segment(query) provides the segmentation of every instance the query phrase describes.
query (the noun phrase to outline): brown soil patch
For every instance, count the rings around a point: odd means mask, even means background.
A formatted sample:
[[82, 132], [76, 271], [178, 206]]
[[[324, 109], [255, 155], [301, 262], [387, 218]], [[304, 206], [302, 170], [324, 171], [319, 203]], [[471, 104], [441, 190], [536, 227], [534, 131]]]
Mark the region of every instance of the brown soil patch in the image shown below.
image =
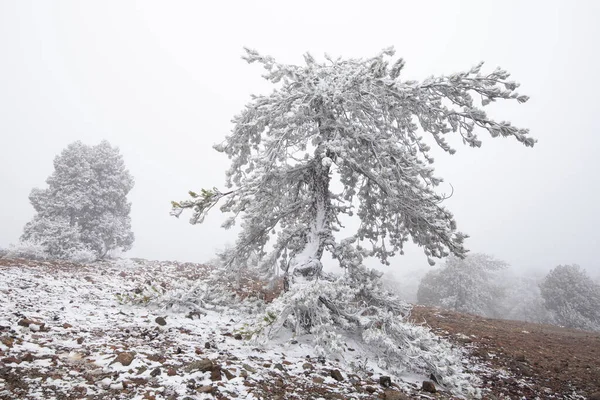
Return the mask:
[[[503, 379], [488, 373], [483, 373], [484, 388], [489, 389], [495, 396], [504, 395], [510, 398], [593, 398], [600, 399], [600, 333], [589, 332], [546, 325], [515, 321], [491, 319], [434, 308], [421, 306], [415, 306], [412, 312], [412, 319], [417, 323], [426, 323], [437, 333], [461, 344], [472, 348], [472, 355], [490, 365], [493, 369], [509, 371], [512, 377]], [[574, 396], [574, 392], [581, 396]]]

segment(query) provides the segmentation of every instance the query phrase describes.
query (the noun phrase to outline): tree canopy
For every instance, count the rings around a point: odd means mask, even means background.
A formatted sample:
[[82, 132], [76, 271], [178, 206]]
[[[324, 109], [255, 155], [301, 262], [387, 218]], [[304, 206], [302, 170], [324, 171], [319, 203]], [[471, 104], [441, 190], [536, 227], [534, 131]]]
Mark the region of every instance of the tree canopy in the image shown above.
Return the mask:
[[[325, 62], [318, 62], [309, 54], [305, 55], [305, 66], [283, 64], [246, 48], [245, 61], [262, 65], [267, 71], [264, 77], [277, 87], [271, 94], [254, 96], [241, 113], [234, 118], [233, 132], [215, 149], [231, 158], [231, 166], [227, 172], [227, 192], [216, 188], [190, 193], [191, 199], [173, 203], [173, 214], [179, 216], [184, 209], [193, 209], [191, 224], [202, 222], [207, 212], [222, 200], [221, 211], [233, 214], [223, 225], [228, 229], [240, 218], [242, 230], [235, 247], [225, 255], [226, 264], [244, 263], [252, 257], [258, 258], [261, 270], [273, 273], [279, 266], [284, 274], [294, 276], [318, 276], [321, 270], [321, 257], [326, 250], [347, 270], [360, 269], [364, 257], [375, 257], [387, 264], [390, 257], [403, 252], [403, 246], [409, 239], [421, 247], [430, 262], [452, 254], [462, 257], [467, 253], [463, 242], [466, 236], [458, 230], [453, 215], [441, 204], [446, 197], [436, 192], [436, 188], [443, 180], [434, 174], [430, 141], [448, 153], [456, 152], [445, 138], [452, 133], [459, 135], [464, 143], [473, 147], [482, 146], [476, 130], [486, 131], [493, 137], [511, 137], [529, 147], [535, 143], [526, 129], [519, 129], [504, 121], [499, 122], [489, 117], [481, 107], [500, 99], [524, 102], [529, 98], [516, 92], [518, 84], [509, 79], [509, 73], [499, 68], [489, 73], [482, 73], [483, 62], [464, 72], [417, 81], [405, 81], [400, 78], [404, 63], [402, 57], [393, 61], [394, 50], [390, 47], [371, 59], [336, 59], [326, 56]], [[352, 236], [342, 239], [336, 237], [342, 215], [357, 215], [361, 225]]]
[[419, 304], [438, 306], [457, 311], [492, 317], [499, 317], [499, 310], [503, 296], [503, 287], [497, 283], [497, 277], [496, 273], [506, 268], [508, 264], [485, 254], [477, 253], [468, 255], [463, 259], [453, 256], [448, 257], [442, 268], [428, 272], [423, 278], [419, 286], [417, 295]]
[[33, 189], [29, 198], [36, 212], [32, 221], [26, 224], [21, 240], [43, 245], [49, 255], [61, 258], [68, 258], [76, 251], [90, 251], [98, 258], [104, 258], [110, 251], [118, 249], [125, 251], [131, 248], [134, 240], [129, 213], [132, 206], [126, 197], [134, 185], [134, 180], [125, 166], [123, 158], [118, 150], [105, 141], [95, 146], [89, 146], [78, 141], [69, 145], [54, 159], [54, 171], [47, 180], [48, 187], [44, 189]]
[[591, 330], [600, 330], [600, 286], [589, 277], [586, 272], [577, 265], [559, 265], [550, 271], [540, 284], [540, 290], [545, 306], [551, 313], [555, 323], [569, 327]]

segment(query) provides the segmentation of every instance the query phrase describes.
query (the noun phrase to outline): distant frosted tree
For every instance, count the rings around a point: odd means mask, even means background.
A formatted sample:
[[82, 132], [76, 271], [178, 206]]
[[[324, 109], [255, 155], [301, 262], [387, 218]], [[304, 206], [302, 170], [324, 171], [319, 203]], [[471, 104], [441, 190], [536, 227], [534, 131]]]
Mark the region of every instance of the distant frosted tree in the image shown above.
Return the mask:
[[[429, 142], [452, 154], [454, 150], [445, 137], [454, 132], [467, 145], [478, 148], [481, 144], [475, 130], [487, 131], [492, 137], [511, 137], [529, 147], [535, 143], [526, 130], [490, 118], [475, 102], [484, 106], [499, 99], [525, 102], [528, 98], [517, 93], [518, 84], [509, 80], [509, 74], [500, 68], [486, 74], [481, 72], [482, 63], [465, 72], [429, 78], [422, 82], [401, 80], [403, 59], [393, 60], [394, 50], [390, 48], [369, 59], [334, 59], [327, 56], [325, 62], [318, 62], [309, 54], [305, 55], [305, 65], [285, 65], [247, 48], [244, 58], [250, 63], [258, 62], [266, 69], [265, 78], [276, 86], [268, 95], [255, 96], [235, 118], [232, 133], [215, 149], [232, 159], [226, 182], [227, 190], [209, 189], [190, 193], [191, 199], [173, 203], [173, 215], [178, 216], [186, 209], [192, 209], [191, 224], [200, 223], [214, 206], [222, 200], [221, 211], [232, 214], [223, 227], [241, 222], [241, 230], [235, 247], [223, 254], [224, 266], [245, 266], [253, 256], [257, 261], [256, 269], [272, 277], [280, 270], [290, 289], [280, 300], [288, 306], [281, 308], [280, 319], [292, 321], [296, 329], [326, 328], [332, 320], [339, 326], [358, 326], [365, 340], [381, 347], [382, 357], [394, 362], [396, 356], [406, 358], [406, 351], [393, 344], [409, 340], [390, 315], [397, 315], [403, 308], [381, 289], [380, 273], [367, 270], [362, 262], [365, 257], [374, 257], [389, 265], [389, 258], [403, 251], [404, 244], [410, 239], [422, 248], [429, 261], [453, 254], [462, 257], [466, 252], [463, 243], [465, 235], [458, 231], [453, 215], [441, 205], [445, 197], [434, 190], [443, 180], [435, 176]], [[324, 252], [329, 252], [345, 272], [338, 289], [328, 288], [321, 262]], [[361, 224], [354, 234], [344, 239], [336, 236], [341, 227], [340, 216], [357, 216]]]
[[133, 178], [125, 167], [123, 159], [118, 150], [105, 141], [95, 146], [88, 146], [78, 141], [69, 145], [54, 161], [54, 173], [47, 179], [48, 189], [33, 189], [29, 198], [36, 212], [32, 221], [26, 224], [21, 240], [41, 244], [52, 257], [68, 258], [76, 251], [92, 251], [97, 258], [104, 258], [110, 251], [118, 249], [125, 251], [131, 248], [134, 240], [129, 216], [131, 205], [126, 198], [134, 184]]
[[504, 290], [505, 297], [503, 297], [500, 312], [500, 317], [505, 319], [526, 321], [536, 323], [552, 323], [548, 311], [544, 306], [540, 291], [539, 284], [542, 279], [534, 276], [529, 276], [518, 274], [510, 274], [502, 278], [501, 284]]
[[497, 260], [487, 254], [470, 254], [463, 259], [453, 256], [449, 257], [442, 268], [428, 272], [421, 281], [417, 294], [417, 301], [421, 304], [438, 306], [457, 311], [492, 317], [497, 317], [500, 306], [504, 295], [502, 286], [498, 283], [497, 272], [508, 267], [505, 262]]
[[600, 330], [600, 286], [591, 279], [584, 270], [577, 265], [560, 265], [550, 271], [540, 284], [541, 295], [544, 300], [545, 307], [552, 313], [555, 323], [569, 327], [590, 330]]

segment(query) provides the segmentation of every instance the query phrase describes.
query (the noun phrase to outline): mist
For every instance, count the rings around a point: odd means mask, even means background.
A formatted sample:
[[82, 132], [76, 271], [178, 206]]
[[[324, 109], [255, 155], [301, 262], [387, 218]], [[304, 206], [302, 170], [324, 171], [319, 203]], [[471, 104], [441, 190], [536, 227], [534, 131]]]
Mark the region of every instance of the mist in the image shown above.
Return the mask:
[[[105, 139], [119, 148], [136, 183], [130, 195], [132, 223], [136, 240], [127, 257], [204, 262], [214, 257], [215, 252], [234, 242], [238, 231], [219, 228], [225, 217], [214, 211], [202, 225], [194, 226], [170, 216], [170, 201], [186, 198], [188, 190], [223, 186], [228, 160], [211, 148], [231, 130], [231, 120], [254, 95], [272, 90], [261, 77], [262, 69], [241, 59], [244, 45], [288, 63], [301, 63], [305, 51], [321, 60], [325, 51], [335, 57], [371, 57], [390, 45], [406, 60], [404, 79], [423, 79], [434, 74], [451, 74], [485, 61], [484, 70], [506, 68], [531, 100], [524, 105], [502, 104], [490, 106], [489, 115], [529, 129], [538, 142], [532, 150], [513, 141], [481, 135], [484, 143], [480, 149], [467, 148], [455, 138], [456, 155], [436, 154], [436, 171], [445, 181], [441, 189], [453, 195], [444, 204], [454, 213], [460, 230], [470, 235], [465, 245], [472, 251], [495, 255], [520, 271], [546, 271], [560, 264], [579, 264], [595, 277], [600, 275], [600, 264], [596, 255], [600, 218], [596, 205], [600, 189], [597, 124], [599, 81], [594, 78], [600, 67], [597, 45], [600, 5], [596, 2], [537, 1], [496, 3], [475, 1], [422, 3], [374, 2], [367, 9], [362, 2], [327, 3], [307, 2], [295, 6], [272, 2], [223, 4], [192, 2], [47, 2], [5, 1], [0, 3], [0, 108], [0, 188], [0, 248], [18, 242], [24, 226], [35, 214], [27, 198], [32, 188], [43, 187], [53, 168], [52, 159], [76, 139], [92, 146]], [[413, 245], [388, 268], [399, 275], [430, 269], [421, 250]]]

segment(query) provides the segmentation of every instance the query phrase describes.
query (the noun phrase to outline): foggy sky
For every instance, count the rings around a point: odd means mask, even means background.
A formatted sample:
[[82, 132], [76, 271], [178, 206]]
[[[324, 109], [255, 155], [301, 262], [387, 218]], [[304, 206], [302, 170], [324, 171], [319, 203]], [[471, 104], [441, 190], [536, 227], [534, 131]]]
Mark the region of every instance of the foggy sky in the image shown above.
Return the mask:
[[[240, 59], [244, 45], [288, 63], [301, 63], [307, 50], [320, 60], [325, 52], [341, 57], [371, 57], [392, 44], [405, 60], [404, 79], [418, 79], [465, 70], [484, 60], [484, 72], [502, 66], [521, 84], [519, 92], [532, 98], [527, 104], [496, 104], [486, 109], [492, 118], [528, 128], [539, 142], [532, 150], [511, 139], [493, 139], [481, 131], [482, 149], [472, 149], [452, 141], [459, 151], [453, 157], [436, 151], [436, 174], [446, 180], [441, 190], [455, 193], [445, 204], [454, 213], [460, 230], [471, 235], [466, 244], [470, 250], [494, 255], [520, 269], [533, 268], [547, 270], [561, 263], [577, 263], [597, 275], [600, 271], [597, 250], [600, 245], [598, 199], [600, 192], [599, 79], [600, 63], [598, 54], [600, 1], [507, 1], [367, 2], [250, 2], [48, 1], [0, 0], [0, 248], [17, 242], [25, 223], [34, 215], [27, 196], [33, 187], [44, 187], [46, 178], [52, 173], [54, 156], [76, 139], [92, 145], [104, 139], [119, 147], [137, 184], [130, 195], [135, 243], [128, 256], [206, 262], [218, 248], [235, 241], [235, 232], [219, 228], [224, 216], [214, 211], [202, 225], [190, 226], [184, 213], [180, 220], [169, 216], [170, 201], [184, 199], [188, 190], [223, 185], [227, 158], [212, 149], [231, 130], [231, 120], [249, 100], [251, 93], [265, 93], [272, 89], [261, 77], [263, 70]], [[394, 259], [393, 266], [409, 269], [428, 265], [420, 249], [412, 249], [403, 257]]]

